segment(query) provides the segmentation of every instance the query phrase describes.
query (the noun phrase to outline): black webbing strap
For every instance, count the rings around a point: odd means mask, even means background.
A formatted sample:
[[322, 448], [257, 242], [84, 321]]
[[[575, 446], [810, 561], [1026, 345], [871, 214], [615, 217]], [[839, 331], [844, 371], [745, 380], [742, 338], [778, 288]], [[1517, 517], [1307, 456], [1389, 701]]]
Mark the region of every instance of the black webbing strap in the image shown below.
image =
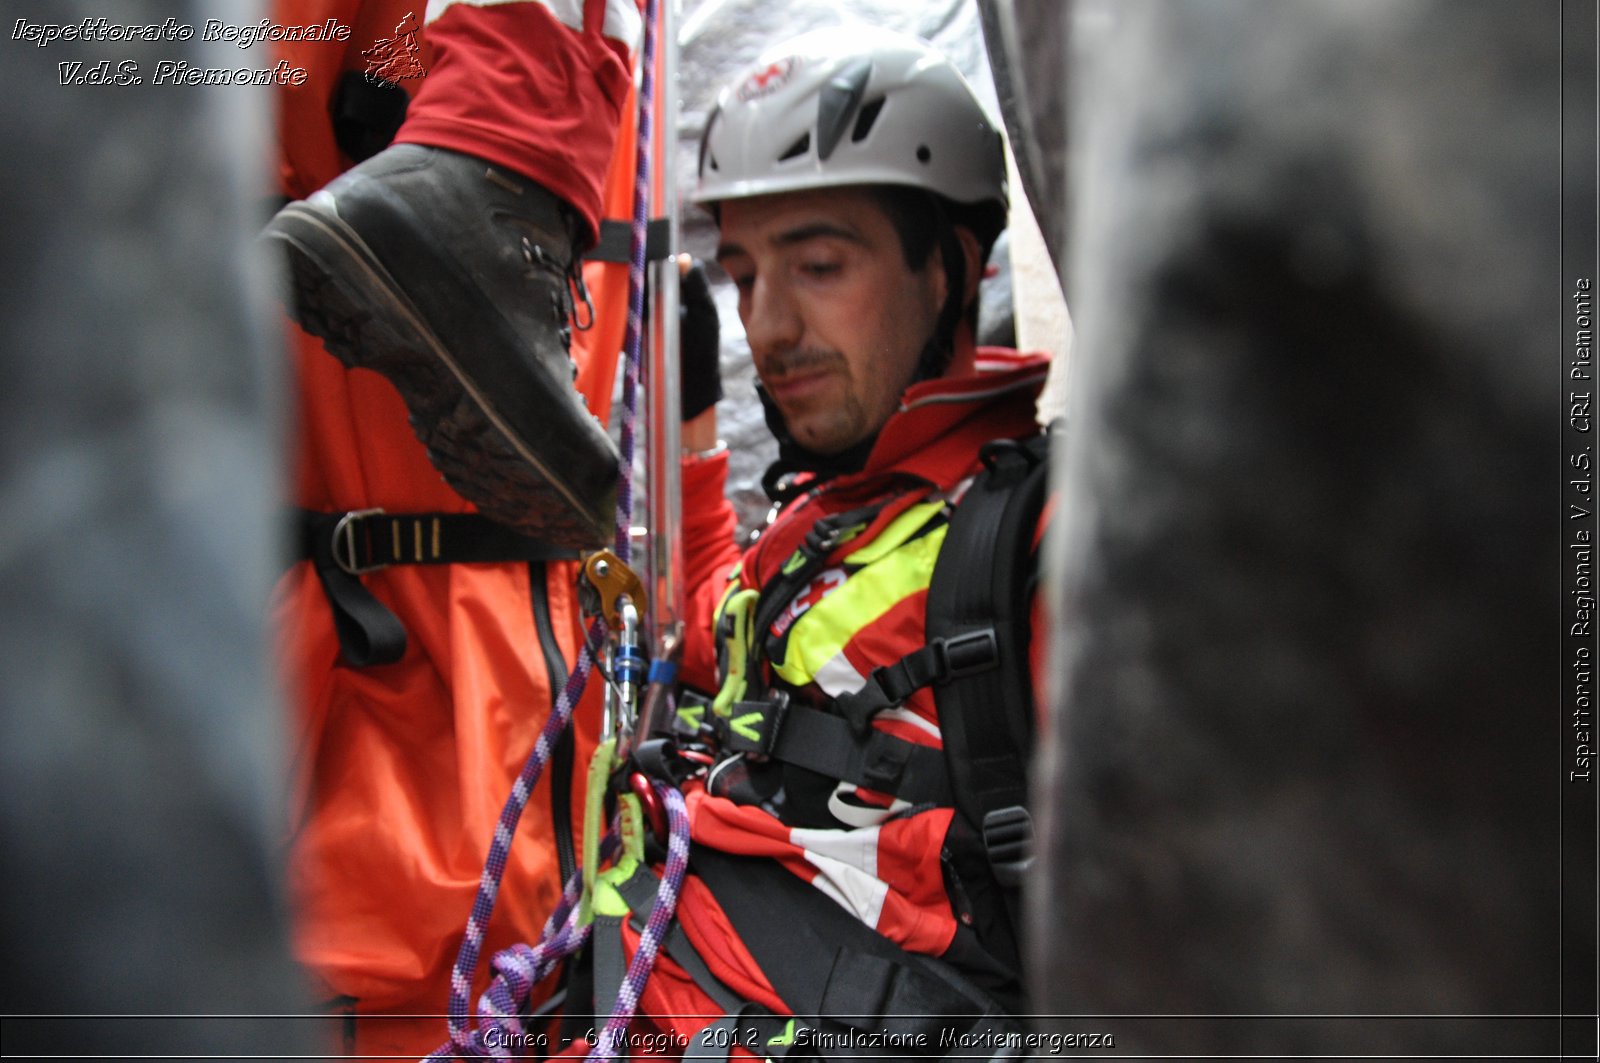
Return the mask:
[[[1019, 1031], [1023, 1028], [988, 995], [941, 960], [906, 952], [769, 858], [735, 856], [695, 844], [691, 849], [690, 868], [708, 887], [773, 988], [795, 1014], [814, 1020], [818, 1029], [887, 1035], [901, 1045], [920, 1034], [927, 1047], [919, 1051], [902, 1047], [887, 1049], [885, 1055], [940, 1056], [941, 1034]], [[844, 1048], [840, 1054], [859, 1055], [858, 1048]]]
[[789, 702], [776, 712], [774, 702], [741, 702], [734, 705], [728, 719], [713, 721], [727, 751], [756, 753], [832, 778], [896, 797], [913, 805], [931, 803], [947, 807], [953, 803], [943, 752], [939, 748], [919, 745], [870, 728], [863, 734], [843, 717]]
[[[326, 538], [335, 564], [353, 576], [395, 564], [438, 564], [577, 559], [578, 551], [540, 542], [477, 514], [443, 513], [389, 514], [379, 508], [339, 513], [299, 510], [303, 543]], [[315, 556], [312, 548], [303, 545], [301, 557]]]
[[615, 1008], [627, 967], [623, 946], [621, 928], [625, 917], [595, 915], [593, 922], [591, 954], [593, 963], [594, 1029], [603, 1029]]
[[[598, 243], [583, 255], [583, 260], [611, 263], [627, 263], [631, 261], [632, 223], [615, 219], [603, 219], [600, 224]], [[661, 261], [671, 254], [669, 243], [670, 232], [668, 218], [656, 218], [648, 220], [646, 236], [646, 262]]]
[[1033, 703], [1029, 658], [1031, 582], [1037, 569], [1031, 548], [1047, 485], [1048, 435], [1025, 441], [996, 441], [981, 451], [985, 466], [954, 511], [930, 584], [926, 609], [928, 638], [956, 639], [991, 630], [999, 657], [997, 667], [972, 671], [936, 686], [935, 697], [958, 811], [983, 838], [994, 875], [1005, 890], [1013, 927], [1017, 927], [1017, 887], [1031, 860], [1032, 821], [1026, 807], [1028, 793], [1027, 768], [1033, 730]]
[[899, 662], [875, 668], [861, 690], [842, 695], [834, 700], [834, 707], [859, 731], [865, 731], [875, 713], [901, 705], [918, 689], [996, 667], [1000, 659], [996, 636], [992, 628], [983, 628], [949, 638], [933, 638], [928, 644], [903, 656]]
[[[685, 1048], [683, 1059], [697, 1063], [727, 1063], [735, 1046], [742, 1045], [772, 1060], [784, 1058], [795, 1043], [804, 1039], [805, 1024], [791, 1021], [754, 1002], [745, 1000], [714, 975], [689, 940], [675, 920], [662, 941], [662, 948], [725, 1013], [702, 1028], [695, 1040]], [[594, 1029], [602, 1029], [613, 1011], [626, 970], [625, 954], [621, 944], [621, 916], [596, 916], [592, 948], [594, 980]], [[642, 865], [615, 888], [629, 907], [628, 920], [641, 934], [659, 889], [659, 879]]]
[[299, 559], [311, 559], [330, 605], [344, 663], [357, 668], [393, 663], [403, 657], [407, 640], [403, 625], [362, 583], [359, 575], [395, 564], [443, 564], [477, 562], [543, 561], [578, 558], [577, 551], [538, 542], [475, 514], [389, 514], [376, 509], [337, 513], [295, 510]]

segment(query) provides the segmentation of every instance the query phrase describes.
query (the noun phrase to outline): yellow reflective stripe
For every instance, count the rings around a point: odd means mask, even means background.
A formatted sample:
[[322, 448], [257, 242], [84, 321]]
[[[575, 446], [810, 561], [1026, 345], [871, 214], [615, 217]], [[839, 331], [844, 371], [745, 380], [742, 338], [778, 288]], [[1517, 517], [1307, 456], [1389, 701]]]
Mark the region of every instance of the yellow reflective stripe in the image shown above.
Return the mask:
[[704, 721], [705, 706], [700, 703], [680, 706], [676, 711], [676, 717], [686, 731], [692, 734], [697, 732]]
[[947, 533], [947, 524], [912, 542], [902, 542], [899, 548], [850, 576], [846, 582], [804, 613], [790, 628], [784, 662], [775, 669], [784, 680], [797, 686], [810, 682], [820, 668], [840, 652], [851, 638], [909, 596], [928, 587], [935, 561]]
[[909, 508], [892, 522], [870, 542], [849, 554], [844, 560], [849, 565], [864, 565], [873, 563], [901, 545], [909, 539], [931, 520], [938, 516], [944, 508], [945, 502], [941, 499], [915, 505]]

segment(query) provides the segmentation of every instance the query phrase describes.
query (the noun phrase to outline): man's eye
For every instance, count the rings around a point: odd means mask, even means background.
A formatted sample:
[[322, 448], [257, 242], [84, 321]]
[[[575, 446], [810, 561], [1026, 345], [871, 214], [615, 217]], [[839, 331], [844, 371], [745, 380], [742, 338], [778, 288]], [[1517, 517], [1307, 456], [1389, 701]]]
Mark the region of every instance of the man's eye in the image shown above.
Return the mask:
[[818, 277], [830, 275], [838, 272], [841, 266], [835, 262], [814, 262], [802, 264], [801, 269], [806, 275]]

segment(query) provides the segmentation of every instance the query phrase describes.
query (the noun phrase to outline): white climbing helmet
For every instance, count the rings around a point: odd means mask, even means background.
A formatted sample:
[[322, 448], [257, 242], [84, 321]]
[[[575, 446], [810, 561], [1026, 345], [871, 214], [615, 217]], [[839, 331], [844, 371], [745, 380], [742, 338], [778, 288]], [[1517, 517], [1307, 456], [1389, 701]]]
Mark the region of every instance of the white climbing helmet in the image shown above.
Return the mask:
[[961, 73], [938, 51], [916, 37], [865, 27], [837, 27], [808, 33], [772, 48], [721, 91], [701, 142], [695, 202], [703, 204], [774, 193], [859, 184], [905, 185], [923, 188], [961, 204], [1007, 203], [1006, 173], [1001, 134]]

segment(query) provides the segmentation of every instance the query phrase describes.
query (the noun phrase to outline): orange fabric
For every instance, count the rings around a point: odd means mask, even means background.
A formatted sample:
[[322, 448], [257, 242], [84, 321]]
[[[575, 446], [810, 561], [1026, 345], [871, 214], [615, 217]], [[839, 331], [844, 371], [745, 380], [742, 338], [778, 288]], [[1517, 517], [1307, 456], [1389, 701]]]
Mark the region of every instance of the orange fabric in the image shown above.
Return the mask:
[[[307, 71], [304, 84], [280, 86], [275, 97], [278, 109], [279, 183], [285, 195], [302, 199], [351, 164], [339, 153], [329, 116], [331, 103], [341, 75], [348, 70], [363, 71], [368, 67], [361, 53], [380, 40], [392, 38], [400, 21], [417, 7], [413, 0], [274, 0], [272, 20], [286, 26], [322, 25], [329, 18], [352, 31], [346, 41], [271, 41], [271, 62], [285, 61], [292, 67]], [[414, 91], [419, 82], [414, 79], [399, 83], [408, 93]]]
[[[552, 681], [535, 626], [528, 564], [396, 567], [364, 576], [367, 587], [400, 618], [409, 636], [406, 654], [394, 665], [362, 670], [341, 667], [329, 607], [310, 564], [291, 566], [278, 587], [276, 614], [287, 687], [292, 699], [294, 799], [287, 859], [295, 922], [295, 950], [324, 999], [354, 999], [354, 1054], [415, 1059], [443, 1041], [449, 976], [500, 809], [553, 704]], [[290, 488], [293, 505], [329, 512], [377, 506], [393, 511], [472, 511], [435, 471], [409, 428], [405, 407], [389, 383], [367, 371], [347, 371], [313, 338], [287, 323], [293, 378]], [[280, 187], [285, 196], [304, 197], [351, 164], [336, 150], [329, 122], [329, 102], [342, 70], [365, 68], [362, 49], [388, 36], [413, 6], [386, 0], [278, 0], [273, 18], [284, 25], [335, 20], [354, 29], [349, 41], [283, 44], [283, 55], [309, 72], [306, 84], [280, 91]], [[492, 953], [516, 942], [536, 940], [559, 891], [548, 772], [535, 790], [522, 819], [486, 940], [473, 997], [487, 984]], [[593, 328], [573, 334], [579, 389], [602, 420], [607, 419], [626, 313], [626, 266], [591, 264], [584, 271], [598, 314]], [[550, 564], [544, 580], [552, 627], [569, 671], [576, 663], [583, 630], [575, 601], [576, 563]], [[580, 841], [584, 770], [598, 732], [600, 683], [595, 679], [576, 715], [577, 745], [572, 800], [575, 839]], [[604, 184], [607, 215], [631, 216], [633, 134], [628, 122]]]

